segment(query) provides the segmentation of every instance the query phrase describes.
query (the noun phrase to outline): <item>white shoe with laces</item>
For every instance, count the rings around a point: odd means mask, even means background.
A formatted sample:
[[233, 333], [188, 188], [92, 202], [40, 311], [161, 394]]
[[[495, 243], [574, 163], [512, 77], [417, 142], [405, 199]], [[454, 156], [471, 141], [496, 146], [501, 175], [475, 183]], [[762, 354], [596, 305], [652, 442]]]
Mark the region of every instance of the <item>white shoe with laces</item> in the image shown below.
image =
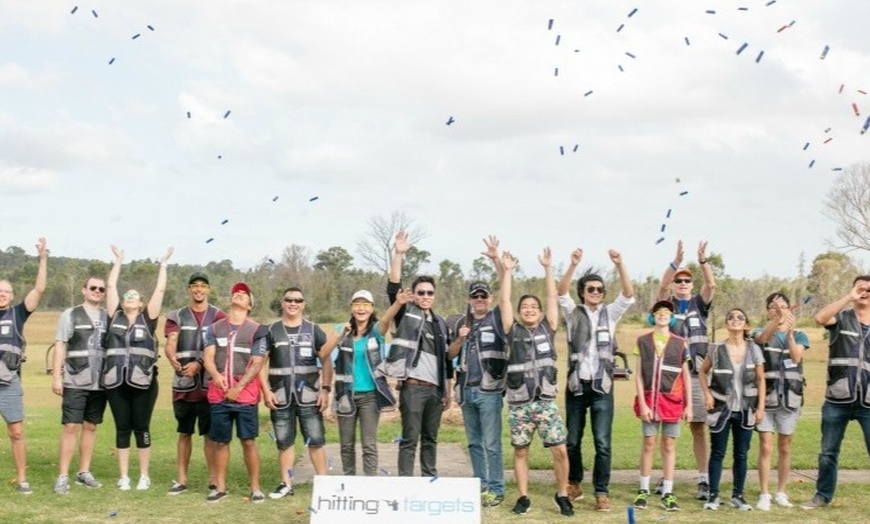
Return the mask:
[[763, 511], [769, 511], [771, 507], [771, 502], [772, 496], [768, 493], [764, 493], [759, 495], [758, 501], [756, 505], [756, 509]]
[[141, 475], [138, 482], [136, 489], [142, 491], [150, 489], [151, 482], [150, 477], [146, 475]]
[[789, 508], [794, 506], [790, 501], [786, 493], [782, 492], [777, 492], [773, 500], [777, 503], [776, 504], [782, 507], [787, 507]]
[[127, 476], [123, 476], [118, 480], [117, 485], [118, 489], [122, 491], [129, 491], [131, 488], [130, 478]]

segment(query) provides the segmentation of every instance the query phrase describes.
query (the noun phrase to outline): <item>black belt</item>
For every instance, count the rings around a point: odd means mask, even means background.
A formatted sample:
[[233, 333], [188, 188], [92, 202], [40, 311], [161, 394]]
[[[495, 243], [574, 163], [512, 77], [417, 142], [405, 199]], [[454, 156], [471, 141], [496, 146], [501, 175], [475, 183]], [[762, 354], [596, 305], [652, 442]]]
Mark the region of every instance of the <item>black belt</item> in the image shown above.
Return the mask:
[[426, 381], [419, 380], [414, 378], [408, 378], [403, 381], [407, 384], [411, 385], [427, 387], [436, 387], [436, 384], [431, 383]]

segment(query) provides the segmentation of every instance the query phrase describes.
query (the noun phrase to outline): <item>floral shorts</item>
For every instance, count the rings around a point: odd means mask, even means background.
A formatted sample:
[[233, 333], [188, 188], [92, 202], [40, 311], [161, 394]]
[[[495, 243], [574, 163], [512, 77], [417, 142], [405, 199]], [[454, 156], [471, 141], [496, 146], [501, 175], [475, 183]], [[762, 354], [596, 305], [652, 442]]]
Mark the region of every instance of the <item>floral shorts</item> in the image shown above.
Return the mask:
[[528, 447], [531, 443], [536, 429], [545, 447], [555, 446], [565, 444], [567, 436], [566, 429], [555, 400], [549, 399], [537, 399], [522, 405], [509, 407], [509, 415], [508, 422], [510, 429], [512, 446], [520, 448]]

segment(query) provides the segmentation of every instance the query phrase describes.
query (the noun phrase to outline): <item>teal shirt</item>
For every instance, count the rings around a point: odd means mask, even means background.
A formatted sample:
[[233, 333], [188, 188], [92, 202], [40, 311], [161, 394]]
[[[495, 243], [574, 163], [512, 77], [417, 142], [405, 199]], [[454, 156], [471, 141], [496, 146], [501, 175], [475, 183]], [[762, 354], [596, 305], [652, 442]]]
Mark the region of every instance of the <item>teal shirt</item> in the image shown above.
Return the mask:
[[[369, 338], [366, 336], [354, 341], [354, 351], [353, 388], [355, 393], [363, 393], [375, 391], [376, 386], [366, 359], [366, 348]], [[372, 331], [379, 343], [383, 346], [383, 338], [380, 334], [375, 324]]]

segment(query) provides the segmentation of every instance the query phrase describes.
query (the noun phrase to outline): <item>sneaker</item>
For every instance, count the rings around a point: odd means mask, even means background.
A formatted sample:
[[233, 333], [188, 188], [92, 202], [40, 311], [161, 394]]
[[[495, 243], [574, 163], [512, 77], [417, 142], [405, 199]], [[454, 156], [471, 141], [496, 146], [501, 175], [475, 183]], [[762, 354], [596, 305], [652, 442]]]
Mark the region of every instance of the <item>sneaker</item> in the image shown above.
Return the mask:
[[517, 499], [514, 508], [513, 506], [512, 512], [516, 514], [524, 514], [528, 512], [531, 504], [530, 499], [526, 496], [522, 496]]
[[709, 500], [709, 485], [706, 481], [702, 481], [697, 484], [697, 489], [696, 500]]
[[54, 493], [59, 494], [67, 494], [69, 491], [69, 480], [67, 475], [63, 475], [58, 477], [54, 485]]
[[763, 511], [769, 511], [771, 507], [771, 502], [772, 498], [769, 493], [764, 493], [759, 495], [758, 501], [756, 505], [756, 509]]
[[17, 485], [17, 491], [22, 494], [25, 495], [29, 495], [33, 493], [33, 492], [28, 482], [24, 481], [25, 482], [19, 482]]
[[776, 504], [782, 507], [793, 507], [793, 504], [789, 500], [787, 493], [779, 492], [774, 496], [774, 500]]
[[574, 511], [573, 506], [567, 496], [560, 496], [556, 493], [553, 500], [557, 507], [560, 511], [561, 515], [566, 516], [574, 516]]
[[141, 475], [137, 484], [137, 488], [136, 489], [141, 491], [150, 489], [151, 482], [150, 477], [146, 475]]
[[752, 506], [745, 501], [743, 495], [736, 495], [731, 497], [731, 503], [733, 507], [741, 511], [752, 511]]
[[286, 482], [282, 482], [269, 494], [269, 498], [274, 499], [280, 499], [286, 496], [290, 495], [294, 495], [294, 491], [292, 485], [288, 485]]
[[661, 499], [660, 506], [667, 511], [679, 511], [680, 509], [676, 496], [671, 493], [666, 493]]
[[663, 495], [663, 484], [664, 480], [663, 478], [659, 478], [655, 487], [654, 492], [657, 495]]
[[208, 497], [212, 496], [216, 493], [217, 493], [216, 485], [214, 484], [209, 484], [208, 487]]
[[648, 508], [648, 504], [649, 490], [638, 490], [637, 495], [634, 500], [633, 505], [636, 509], [640, 509], [642, 510]]
[[595, 498], [596, 499], [595, 504], [595, 510], [601, 512], [607, 512], [611, 511], [611, 507], [608, 495], [596, 495]]
[[122, 476], [117, 482], [117, 486], [119, 490], [124, 491], [129, 491], [131, 488], [130, 478], [127, 476]]
[[226, 491], [220, 492], [215, 489], [206, 499], [207, 503], [215, 503], [219, 502], [228, 496]]
[[718, 510], [720, 505], [720, 499], [718, 495], [711, 495], [710, 499], [702, 506], [706, 510]]
[[572, 502], [578, 500], [582, 500], [584, 497], [584, 493], [582, 488], [579, 483], [573, 482], [569, 482], [568, 487], [567, 493], [568, 499]]
[[809, 501], [801, 504], [801, 508], [807, 510], [811, 510], [817, 508], [827, 507], [830, 503], [824, 499], [821, 495], [815, 494], [813, 498]]
[[265, 496], [262, 491], [258, 489], [250, 494], [250, 500], [251, 502], [256, 504], [265, 502]]
[[498, 506], [504, 502], [504, 495], [502, 494], [495, 494], [497, 495], [492, 495], [492, 499], [490, 501], [488, 505], [488, 507], [494, 507]]
[[177, 495], [183, 493], [187, 491], [187, 487], [185, 484], [181, 484], [174, 480], [173, 481], [172, 485], [166, 494], [171, 495]]
[[95, 479], [93, 475], [89, 472], [79, 472], [76, 476], [76, 484], [85, 486], [89, 488], [98, 488], [103, 485]]

